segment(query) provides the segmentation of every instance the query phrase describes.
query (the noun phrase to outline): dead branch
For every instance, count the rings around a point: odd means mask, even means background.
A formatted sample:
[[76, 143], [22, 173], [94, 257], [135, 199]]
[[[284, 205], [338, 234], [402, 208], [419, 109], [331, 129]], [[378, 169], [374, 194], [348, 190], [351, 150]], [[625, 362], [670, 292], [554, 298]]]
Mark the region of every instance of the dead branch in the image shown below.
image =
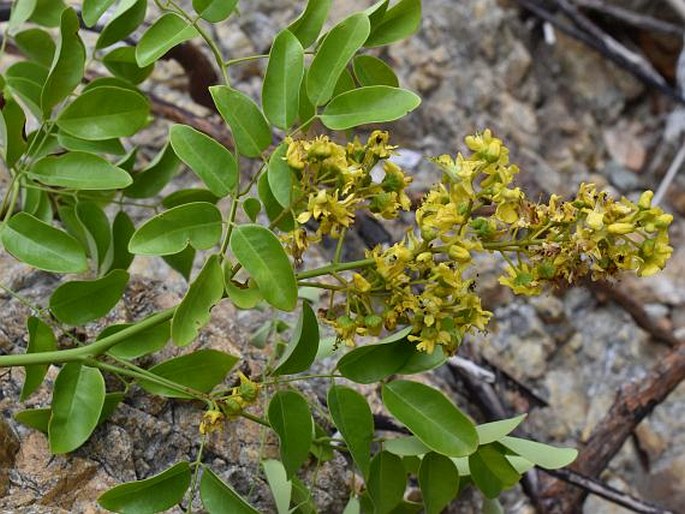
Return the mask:
[[595, 494], [611, 502], [622, 506], [637, 513], [648, 514], [675, 514], [673, 512], [623, 492], [600, 481], [583, 475], [569, 469], [551, 470], [547, 470], [539, 468], [541, 472], [552, 476], [567, 483], [578, 487], [589, 493]]
[[676, 347], [681, 343], [670, 331], [666, 330], [653, 321], [640, 302], [637, 301], [627, 293], [607, 282], [604, 281], [600, 282], [593, 282], [588, 284], [591, 291], [601, 299], [609, 299], [613, 301], [626, 311], [633, 319], [638, 326], [650, 334], [654, 339], [671, 347]]
[[670, 86], [665, 80], [651, 65], [644, 57], [630, 50], [610, 36], [605, 33], [575, 7], [566, 0], [553, 0], [571, 20], [575, 26], [563, 22], [552, 12], [544, 8], [538, 0], [515, 0], [522, 6], [536, 16], [552, 25], [562, 32], [582, 42], [633, 75], [645, 84], [680, 102], [685, 104], [685, 96]]
[[614, 18], [640, 29], [674, 35], [681, 36], [685, 33], [685, 29], [680, 25], [672, 23], [638, 13], [634, 11], [609, 3], [603, 0], [572, 0], [576, 5]]
[[[654, 366], [647, 376], [631, 382], [620, 389], [613, 404], [603, 419], [598, 423], [576, 461], [570, 468], [591, 478], [596, 478], [618, 452], [637, 425], [685, 379], [685, 342], [681, 342]], [[577, 512], [588, 492], [558, 480], [548, 480], [543, 486], [541, 493], [548, 512], [555, 514], [569, 514]]]

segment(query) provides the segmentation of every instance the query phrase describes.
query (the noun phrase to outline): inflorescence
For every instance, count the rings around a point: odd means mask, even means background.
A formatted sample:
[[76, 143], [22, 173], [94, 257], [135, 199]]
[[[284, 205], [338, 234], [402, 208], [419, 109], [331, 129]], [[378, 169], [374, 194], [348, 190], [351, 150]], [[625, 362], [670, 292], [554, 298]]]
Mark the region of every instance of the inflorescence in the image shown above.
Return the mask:
[[[367, 251], [365, 264], [350, 276], [333, 275], [341, 284], [332, 290], [331, 305], [323, 314], [324, 320], [332, 325], [340, 341], [353, 346], [357, 336], [372, 335], [404, 325], [413, 327], [409, 338], [421, 350], [431, 352], [440, 344], [446, 353], [454, 353], [468, 332], [484, 329], [492, 314], [484, 309], [475, 288], [473, 258], [477, 252], [499, 252], [506, 261], [505, 273], [498, 281], [517, 294], [538, 295], [546, 285], [563, 286], [588, 278], [595, 280], [611, 277], [622, 271], [633, 271], [642, 276], [652, 275], [664, 267], [671, 254], [667, 230], [673, 217], [651, 204], [653, 193], [646, 190], [635, 204], [624, 197], [617, 201], [591, 184], [581, 184], [575, 198], [569, 201], [553, 194], [546, 203], [532, 202], [521, 188], [512, 186], [519, 169], [509, 162], [509, 150], [488, 130], [465, 139], [470, 154], [443, 155], [433, 160], [443, 172], [443, 180], [426, 194], [415, 211], [415, 224], [401, 241], [387, 248], [377, 247]], [[412, 207], [405, 190], [412, 180], [390, 159], [394, 150], [387, 132], [374, 131], [364, 145], [357, 139], [343, 147], [323, 136], [310, 140], [288, 141], [287, 162], [299, 179], [291, 208], [296, 221], [295, 228], [281, 236], [294, 259], [299, 261], [311, 243], [319, 242], [325, 236], [341, 238], [361, 211], [390, 220]], [[337, 304], [332, 300], [337, 294], [343, 300]]]

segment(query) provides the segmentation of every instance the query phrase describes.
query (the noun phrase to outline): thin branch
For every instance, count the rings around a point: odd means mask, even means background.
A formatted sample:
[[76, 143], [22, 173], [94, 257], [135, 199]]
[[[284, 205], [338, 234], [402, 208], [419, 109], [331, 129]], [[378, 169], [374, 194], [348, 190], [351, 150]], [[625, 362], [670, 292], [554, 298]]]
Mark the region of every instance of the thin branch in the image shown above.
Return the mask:
[[593, 293], [598, 296], [607, 298], [615, 302], [629, 314], [638, 326], [650, 334], [654, 339], [671, 347], [675, 347], [679, 345], [680, 341], [669, 331], [656, 324], [649, 315], [640, 302], [636, 301], [632, 296], [622, 291], [608, 282], [602, 281], [600, 282], [593, 282], [587, 285]]
[[579, 6], [610, 16], [638, 28], [650, 31], [681, 36], [685, 33], [685, 29], [680, 25], [644, 15], [628, 9], [612, 4], [610, 4], [603, 0], [573, 0], [573, 2]]
[[659, 205], [670, 185], [675, 178], [678, 172], [682, 169], [683, 163], [685, 160], [685, 144], [683, 144], [672, 162], [658, 187], [653, 199], [653, 205]]
[[555, 2], [574, 23], [576, 27], [564, 23], [553, 13], [544, 8], [537, 0], [515, 0], [523, 7], [541, 19], [551, 24], [559, 30], [589, 46], [649, 86], [684, 104], [685, 97], [679, 92], [672, 88], [658, 72], [642, 56], [631, 51], [604, 32], [566, 0], [555, 0]]
[[634, 512], [645, 514], [675, 514], [675, 513], [614, 488], [596, 479], [585, 476], [569, 469], [549, 470], [538, 468], [541, 472], [552, 476], [567, 483], [578, 487], [589, 493], [592, 493], [605, 499], [611, 502], [622, 506]]
[[[620, 389], [613, 404], [603, 419], [598, 423], [576, 461], [571, 468], [591, 478], [596, 478], [618, 452], [638, 424], [678, 386], [685, 378], [685, 342], [681, 342], [654, 366], [647, 376], [635, 380]], [[541, 492], [549, 512], [555, 514], [569, 514], [577, 512], [588, 492], [556, 480], [551, 480], [546, 482]]]

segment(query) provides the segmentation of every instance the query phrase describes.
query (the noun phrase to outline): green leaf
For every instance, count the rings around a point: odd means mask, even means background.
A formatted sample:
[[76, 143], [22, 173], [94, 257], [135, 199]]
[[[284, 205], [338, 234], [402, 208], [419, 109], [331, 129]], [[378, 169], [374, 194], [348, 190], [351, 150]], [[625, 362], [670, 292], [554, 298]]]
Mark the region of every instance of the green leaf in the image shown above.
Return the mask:
[[109, 86], [104, 86], [86, 91], [78, 97], [59, 114], [56, 122], [59, 128], [74, 136], [87, 140], [99, 140], [131, 136], [147, 124], [147, 119], [150, 109], [149, 101], [145, 96], [132, 90]]
[[12, 31], [26, 22], [31, 16], [36, 8], [37, 0], [16, 0], [13, 4], [11, 9], [9, 21], [9, 30]]
[[181, 162], [176, 156], [170, 144], [167, 144], [143, 170], [135, 175], [133, 179], [133, 184], [126, 189], [125, 195], [132, 198], [150, 198], [160, 193], [176, 174], [180, 166]]
[[498, 441], [503, 437], [507, 435], [518, 427], [522, 421], [526, 418], [526, 413], [513, 418], [482, 424], [475, 427], [479, 437], [479, 444], [482, 445]]
[[511, 465], [502, 453], [492, 444], [488, 444], [479, 447], [477, 452], [469, 455], [469, 465], [471, 477], [475, 484], [483, 493], [487, 498], [494, 498], [498, 496], [502, 490], [506, 489], [515, 485], [520, 479], [520, 475]]
[[333, 97], [336, 97], [345, 92], [355, 89], [357, 86], [354, 78], [350, 71], [346, 68], [341, 74], [334, 88]]
[[[186, 355], [170, 359], [152, 367], [148, 371], [183, 386], [205, 393], [210, 392], [215, 386], [223, 381], [228, 373], [239, 359], [235, 356], [220, 351], [209, 349], [202, 349]], [[145, 380], [140, 379], [138, 382], [141, 387], [150, 393], [173, 398], [193, 398], [189, 394]]]
[[46, 27], [55, 27], [60, 26], [61, 16], [66, 7], [63, 0], [38, 0], [35, 8], [31, 16], [30, 21]]
[[310, 46], [315, 42], [319, 35], [327, 17], [332, 1], [333, 0], [308, 0], [305, 10], [286, 29], [297, 37], [303, 47], [306, 48]]
[[305, 76], [301, 83], [299, 97], [298, 121], [301, 125], [300, 130], [306, 133], [313, 122], [316, 114], [316, 108], [310, 100], [307, 94], [306, 83], [306, 77], [308, 73], [308, 69], [305, 69]]
[[416, 350], [415, 345], [406, 339], [411, 330], [411, 326], [400, 331], [387, 337], [376, 343], [358, 347], [350, 351], [339, 360], [337, 368], [343, 376], [358, 383], [371, 383], [376, 382], [394, 374], [414, 374], [432, 369], [442, 364], [445, 360], [444, 354], [439, 347], [431, 354]]
[[179, 252], [189, 245], [198, 250], [206, 250], [215, 245], [221, 237], [222, 229], [222, 218], [221, 213], [214, 205], [204, 202], [198, 202], [181, 205], [168, 210], [150, 219], [135, 231], [129, 243], [129, 251], [134, 254], [147, 255], [171, 255]]
[[309, 449], [312, 443], [314, 427], [312, 418], [307, 401], [302, 395], [292, 390], [283, 390], [276, 392], [269, 403], [268, 412], [268, 419], [271, 426], [279, 437], [281, 458], [288, 477], [292, 476], [305, 461], [309, 453]]
[[106, 214], [100, 206], [94, 202], [88, 201], [77, 203], [75, 207], [75, 213], [82, 226], [85, 230], [88, 248], [90, 254], [98, 265], [98, 269], [108, 269], [113, 257], [112, 238], [112, 232], [110, 224]]
[[274, 196], [271, 190], [268, 179], [268, 171], [266, 174], [262, 173], [258, 180], [258, 194], [264, 206], [269, 221], [274, 222], [276, 227], [280, 230], [286, 232], [293, 230], [295, 227], [295, 221], [293, 216], [290, 211], [282, 206]]
[[80, 151], [97, 154], [105, 153], [106, 154], [120, 155], [125, 153], [125, 150], [119, 139], [116, 138], [98, 141], [89, 141], [81, 139], [61, 131], [57, 133], [57, 139], [60, 146], [67, 150], [76, 151]]
[[238, 0], [193, 0], [192, 4], [194, 9], [202, 18], [211, 23], [217, 23], [222, 21], [229, 17], [236, 7]]
[[478, 448], [478, 438], [473, 424], [443, 393], [426, 385], [417, 382], [398, 380], [384, 385], [382, 391], [383, 402], [388, 410], [428, 447], [439, 453], [449, 456], [459, 457], [471, 454]]
[[164, 198], [161, 203], [163, 207], [169, 209], [180, 205], [197, 202], [205, 202], [213, 204], [217, 203], [219, 199], [216, 195], [205, 189], [190, 188], [175, 191]]
[[[171, 337], [171, 321], [166, 322], [156, 325], [133, 334], [109, 349], [108, 353], [113, 356], [122, 359], [135, 359], [157, 351], [164, 347]], [[112, 335], [137, 324], [133, 323], [125, 323], [123, 324], [113, 324], [106, 327], [97, 337], [98, 340]]]
[[113, 253], [109, 271], [116, 269], [127, 270], [133, 260], [133, 256], [128, 250], [128, 246], [130, 239], [135, 231], [135, 227], [131, 219], [125, 211], [119, 211], [114, 219], [112, 229], [112, 249]]
[[276, 460], [268, 459], [261, 462], [268, 484], [274, 498], [278, 514], [289, 514], [289, 509], [292, 493], [292, 483], [287, 478], [286, 471], [282, 463]]
[[270, 52], [262, 89], [262, 101], [263, 109], [267, 119], [274, 125], [284, 130], [288, 129], [294, 122], [298, 114], [300, 87], [304, 74], [304, 50], [298, 39], [289, 30], [283, 30], [275, 38]]
[[192, 246], [188, 246], [183, 250], [175, 254], [167, 255], [163, 256], [164, 261], [173, 269], [179, 273], [187, 282], [189, 282], [196, 254], [196, 250]]
[[401, 457], [408, 456], [420, 456], [432, 451], [415, 436], [404, 436], [387, 440], [383, 444], [383, 449]]
[[398, 79], [391, 67], [381, 59], [371, 55], [358, 55], [353, 58], [352, 64], [355, 76], [360, 85], [365, 86], [384, 85], [394, 87], [398, 87], [399, 83]]
[[5, 99], [5, 104], [2, 110], [0, 110], [0, 115], [4, 123], [5, 132], [2, 143], [3, 149], [3, 156], [8, 167], [13, 166], [23, 154], [27, 146], [24, 135], [25, 129], [26, 117], [22, 108], [13, 98], [10, 97]]
[[94, 26], [101, 17], [114, 2], [114, 0], [83, 0], [82, 17], [85, 25], [88, 27]]
[[45, 157], [36, 162], [28, 172], [30, 177], [46, 185], [85, 190], [101, 190], [120, 189], [126, 187], [132, 183], [130, 175], [124, 170], [118, 168], [99, 156], [84, 152], [69, 152], [61, 155]]
[[365, 398], [360, 394], [349, 387], [341, 386], [332, 386], [328, 393], [328, 408], [336, 426], [342, 435], [349, 450], [357, 466], [361, 470], [363, 477], [368, 478], [370, 461], [371, 444], [374, 434], [374, 422], [372, 413]]
[[[292, 503], [296, 506], [292, 509], [295, 514], [317, 514], [316, 508], [310, 488], [296, 476], [292, 476]], [[324, 432], [321, 437], [328, 436]]]
[[28, 61], [20, 61], [8, 67], [5, 73], [5, 77], [7, 84], [14, 95], [18, 96], [38, 119], [42, 119], [41, 98], [42, 89], [48, 74], [48, 69], [40, 64]]
[[153, 64], [170, 50], [174, 47], [199, 35], [197, 29], [180, 16], [174, 13], [167, 12], [155, 21], [153, 25], [148, 28], [142, 36], [136, 48], [135, 53], [136, 59], [140, 67], [145, 67]]
[[369, 47], [381, 46], [393, 43], [409, 36], [417, 31], [420, 25], [421, 17], [421, 0], [401, 0], [396, 4], [385, 12], [379, 23], [375, 25], [364, 45], [364, 46]]
[[[233, 304], [238, 308], [247, 310], [252, 309], [262, 301], [263, 297], [253, 280], [248, 280], [246, 285], [235, 282], [227, 276], [226, 271], [224, 274], [226, 294]], [[226, 262], [229, 273], [231, 267], [228, 261]]]
[[318, 350], [319, 338], [319, 329], [316, 315], [308, 303], [303, 301], [302, 312], [297, 325], [293, 332], [291, 340], [273, 371], [273, 375], [293, 374], [308, 370], [315, 359]]
[[230, 243], [231, 250], [238, 261], [245, 269], [256, 283], [263, 295], [265, 300], [273, 306], [283, 311], [292, 311], [297, 303], [297, 285], [293, 269], [286, 253], [277, 237], [267, 228], [254, 224], [243, 224], [235, 228], [231, 236]]
[[0, 235], [5, 249], [17, 259], [36, 268], [57, 273], [78, 273], [86, 271], [87, 263], [85, 251], [79, 242], [68, 234], [41, 221], [29, 214], [23, 212], [14, 215], [9, 221]]
[[128, 272], [121, 270], [114, 270], [105, 276], [97, 280], [89, 281], [71, 281], [60, 285], [50, 297], [50, 309], [54, 316], [62, 323], [73, 325], [81, 325], [106, 315], [122, 297], [129, 279]]
[[267, 178], [270, 190], [274, 197], [282, 207], [286, 208], [291, 205], [293, 194], [293, 173], [285, 159], [288, 146], [286, 143], [281, 143], [272, 154], [269, 160], [267, 170]]
[[44, 119], [49, 117], [53, 107], [68, 97], [83, 78], [86, 56], [85, 47], [79, 36], [79, 17], [72, 8], [67, 8], [61, 13], [60, 36], [56, 49], [56, 55], [46, 81], [42, 89], [41, 103]]
[[566, 466], [572, 463], [577, 457], [578, 451], [573, 448], [560, 448], [533, 441], [509, 436], [505, 436], [499, 440], [500, 443], [518, 455], [545, 469], [558, 469]]
[[342, 514], [361, 514], [361, 507], [360, 503], [359, 498], [355, 496], [351, 496], [348, 501]]
[[[51, 328], [45, 322], [34, 316], [28, 317], [27, 326], [29, 337], [28, 345], [26, 351], [27, 354], [51, 351], [57, 350], [57, 341]], [[47, 364], [37, 364], [35, 365], [25, 366], [25, 377], [20, 396], [20, 400], [24, 401], [41, 385], [49, 367]]]
[[51, 222], [54, 216], [50, 199], [45, 191], [30, 187], [30, 185], [26, 183], [26, 188], [23, 192], [24, 196], [23, 207], [23, 211], [24, 211], [47, 223]]
[[208, 189], [218, 197], [223, 197], [234, 191], [238, 183], [238, 173], [236, 159], [230, 151], [212, 138], [186, 125], [173, 125], [170, 130], [170, 143], [175, 153], [206, 185]]
[[211, 255], [207, 261], [193, 283], [190, 286], [183, 299], [176, 309], [172, 320], [171, 333], [173, 341], [180, 346], [188, 345], [198, 336], [200, 329], [209, 322], [211, 309], [222, 298], [224, 290], [223, 275], [218, 255]]
[[147, 5], [147, 0], [121, 0], [112, 16], [111, 21], [105, 26], [97, 40], [95, 47], [98, 50], [109, 46], [125, 38], [135, 30], [144, 21]]
[[133, 84], [126, 80], [115, 77], [107, 76], [94, 79], [84, 86], [82, 90], [82, 94], [101, 87], [115, 87], [133, 92], [142, 95], [141, 91]]
[[209, 514], [224, 514], [228, 512], [235, 514], [259, 514], [259, 512], [251, 506], [227, 484], [222, 481], [218, 476], [208, 468], [204, 466], [200, 486], [200, 495], [205, 508]]
[[374, 504], [374, 514], [384, 514], [392, 512], [402, 501], [406, 485], [406, 474], [400, 458], [386, 451], [381, 451], [371, 460], [369, 476], [367, 483], [367, 487]]
[[99, 370], [76, 363], [66, 363], [55, 381], [51, 406], [52, 414], [49, 422], [48, 433], [51, 452], [57, 454], [70, 452], [81, 446], [90, 436], [96, 427], [103, 407], [105, 395], [105, 382]]
[[48, 434], [48, 427], [51, 414], [51, 408], [37, 408], [35, 409], [28, 409], [15, 413], [14, 417], [16, 421], [28, 427], [36, 430], [45, 434]]
[[373, 123], [382, 123], [397, 120], [418, 107], [421, 101], [420, 97], [411, 91], [388, 86], [366, 86], [349, 91], [334, 98], [326, 107], [320, 117], [322, 123], [327, 127], [333, 130], [344, 130], [361, 125]]
[[180, 462], [160, 473], [147, 479], [121, 484], [109, 490], [100, 496], [97, 501], [100, 506], [110, 511], [127, 514], [152, 514], [170, 509], [182, 501], [191, 481], [191, 470], [188, 462]]
[[30, 59], [48, 68], [52, 65], [54, 55], [56, 47], [54, 42], [49, 33], [44, 30], [37, 28], [30, 28], [16, 34], [15, 33], [14, 40], [17, 46], [21, 51], [25, 55]]
[[136, 60], [136, 48], [127, 46], [116, 48], [103, 57], [102, 61], [106, 68], [114, 75], [129, 81], [134, 84], [138, 84], [148, 78], [154, 68], [154, 62], [144, 66], [140, 66]]
[[238, 152], [247, 157], [257, 157], [267, 148], [271, 145], [272, 139], [270, 127], [266, 119], [254, 101], [248, 96], [241, 92], [226, 86], [211, 86], [209, 89], [214, 102], [221, 116], [231, 129]]
[[431, 452], [426, 455], [422, 459], [418, 477], [423, 499], [426, 514], [438, 514], [456, 498], [459, 490], [459, 475], [454, 464], [449, 458], [434, 452]]
[[324, 38], [310, 66], [306, 79], [306, 87], [309, 98], [315, 106], [324, 104], [331, 98], [337, 81], [347, 64], [368, 37], [370, 30], [369, 18], [362, 13], [357, 13], [350, 16], [335, 26]]
[[245, 213], [252, 222], [255, 222], [261, 210], [261, 202], [257, 198], [249, 197], [244, 200], [242, 205]]

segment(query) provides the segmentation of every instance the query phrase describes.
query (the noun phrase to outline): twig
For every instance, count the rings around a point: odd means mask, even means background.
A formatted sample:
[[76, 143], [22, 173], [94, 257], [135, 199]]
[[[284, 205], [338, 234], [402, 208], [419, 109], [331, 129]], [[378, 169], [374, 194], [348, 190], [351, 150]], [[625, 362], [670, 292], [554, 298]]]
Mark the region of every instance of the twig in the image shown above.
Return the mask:
[[549, 470], [538, 468], [542, 472], [552, 476], [567, 483], [578, 487], [589, 493], [593, 493], [614, 503], [622, 506], [634, 512], [645, 514], [675, 514], [675, 513], [626, 493], [593, 478], [585, 476], [569, 469]]
[[685, 33], [685, 29], [680, 25], [672, 23], [638, 13], [633, 11], [616, 5], [610, 4], [603, 0], [573, 0], [573, 2], [579, 6], [602, 13], [641, 29], [675, 35], [681, 36]]
[[493, 372], [480, 366], [471, 360], [458, 356], [453, 356], [448, 359], [448, 364], [468, 374], [476, 380], [480, 380], [490, 384], [495, 383], [496, 377]]
[[676, 347], [681, 343], [671, 332], [659, 326], [654, 322], [641, 304], [632, 297], [609, 283], [603, 281], [588, 284], [591, 291], [597, 295], [602, 295], [610, 299], [616, 303], [630, 315], [638, 326], [650, 334], [654, 339], [671, 347]]
[[669, 167], [658, 188], [653, 198], [653, 205], [656, 205], [660, 204], [668, 188], [683, 165], [683, 161], [685, 160], [685, 144], [683, 144]]
[[606, 34], [591, 21], [565, 0], [555, 0], [556, 4], [571, 18], [578, 28], [574, 27], [562, 22], [552, 13], [541, 6], [537, 0], [515, 0], [526, 9], [543, 20], [552, 24], [561, 31], [591, 47], [610, 60], [633, 75], [644, 83], [680, 102], [685, 104], [685, 98], [682, 94], [671, 87], [653, 68], [642, 56], [631, 51], [617, 41]]
[[685, 0], [667, 0], [668, 2], [671, 6], [680, 16], [684, 21], [685, 19]]
[[[654, 366], [648, 375], [626, 385], [620, 389], [613, 404], [605, 416], [597, 425], [572, 468], [582, 474], [595, 479], [618, 452], [637, 425], [685, 379], [685, 342], [681, 342]], [[555, 514], [569, 514], [577, 512], [588, 492], [556, 480], [546, 480], [541, 493], [549, 512]]]

